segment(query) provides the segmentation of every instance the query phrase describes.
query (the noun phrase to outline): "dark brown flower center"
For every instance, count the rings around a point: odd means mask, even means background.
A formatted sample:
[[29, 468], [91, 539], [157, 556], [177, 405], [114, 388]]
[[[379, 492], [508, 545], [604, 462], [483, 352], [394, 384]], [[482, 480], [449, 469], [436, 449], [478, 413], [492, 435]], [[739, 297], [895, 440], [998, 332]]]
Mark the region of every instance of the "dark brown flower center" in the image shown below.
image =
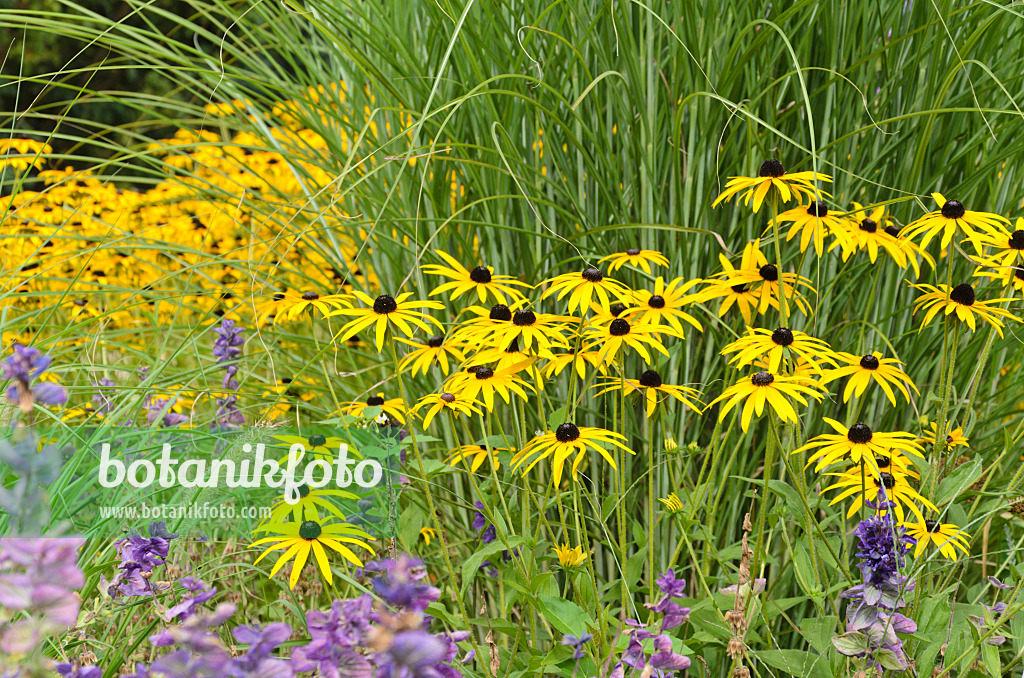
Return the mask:
[[777, 267], [772, 264], [766, 264], [759, 269], [759, 274], [763, 280], [770, 282], [778, 281], [779, 277], [779, 273]]
[[869, 218], [866, 218], [861, 221], [859, 226], [860, 230], [870, 233], [876, 233], [878, 224], [873, 220]]
[[891, 457], [881, 455], [876, 458], [877, 464], [880, 469], [885, 468], [889, 468], [891, 465]]
[[776, 159], [768, 159], [763, 162], [759, 170], [759, 177], [764, 178], [781, 178], [785, 173], [785, 169], [781, 162]]
[[875, 370], [879, 368], [880, 364], [878, 358], [873, 355], [868, 354], [863, 356], [860, 361], [860, 366], [864, 369], [871, 370]]
[[933, 533], [940, 531], [940, 525], [937, 521], [929, 520], [925, 520], [925, 527], [928, 532]]
[[563, 423], [556, 428], [555, 432], [555, 436], [558, 441], [562, 443], [568, 443], [577, 440], [580, 436], [579, 428], [573, 423]]
[[308, 541], [316, 539], [322, 534], [322, 528], [316, 521], [305, 521], [300, 525], [299, 534], [300, 538]]
[[366, 402], [367, 406], [373, 407], [377, 407], [382, 406], [385, 402], [384, 398], [378, 395], [374, 395], [369, 397]]
[[655, 388], [660, 387], [663, 383], [661, 376], [656, 370], [647, 370], [641, 374], [638, 381], [642, 386]]
[[885, 233], [893, 237], [898, 237], [900, 230], [898, 226], [894, 225], [889, 225], [884, 229]]
[[286, 294], [279, 292], [273, 295], [272, 299], [275, 301], [280, 301], [284, 299]]
[[827, 216], [828, 212], [827, 206], [824, 203], [815, 201], [809, 204], [806, 209], [809, 216], [823, 217]]
[[743, 294], [748, 290], [747, 285], [743, 284], [739, 284], [730, 287], [734, 292], [738, 294]]
[[456, 396], [451, 393], [445, 392], [440, 395], [440, 399], [446, 403], [450, 403], [455, 402]]
[[867, 444], [872, 440], [873, 434], [871, 428], [862, 423], [857, 423], [850, 427], [848, 431], [848, 439], [851, 443], [858, 444]]
[[609, 331], [612, 336], [623, 336], [629, 333], [630, 329], [630, 324], [625, 319], [617, 318], [610, 322]]
[[627, 255], [632, 256], [636, 256], [640, 254], [641, 250], [638, 248], [629, 248], [626, 252]]
[[497, 304], [491, 307], [489, 315], [489, 319], [493, 320], [506, 322], [512, 320], [512, 314], [509, 308], [502, 304]]
[[972, 286], [966, 283], [959, 284], [950, 293], [950, 300], [961, 305], [971, 306], [976, 302], [975, 293]]
[[306, 292], [302, 295], [302, 299], [306, 301], [313, 301], [318, 300], [320, 295], [318, 293], [309, 291], [311, 292]]
[[623, 313], [626, 309], [625, 304], [618, 302], [611, 305], [609, 311], [612, 315], [617, 317]]
[[1024, 250], [1024, 230], [1015, 230], [1011, 235], [1008, 242], [1010, 248], [1017, 250]]
[[315, 434], [308, 437], [307, 442], [311, 448], [322, 446], [326, 443], [326, 437], [321, 434]]
[[653, 295], [649, 298], [648, 303], [649, 307], [656, 309], [661, 309], [666, 306], [666, 302], [663, 296], [659, 295]]
[[879, 475], [879, 480], [875, 482], [886, 489], [891, 489], [895, 486], [896, 482], [895, 477], [891, 474], [887, 472], [881, 472]]
[[474, 283], [483, 284], [490, 283], [492, 280], [491, 271], [485, 266], [478, 266], [470, 271], [470, 278]]
[[581, 274], [584, 279], [585, 280], [592, 283], [600, 283], [603, 279], [603, 274], [598, 268], [587, 268]]
[[489, 367], [479, 367], [475, 372], [476, 379], [481, 380], [485, 380], [490, 378], [494, 376], [494, 370]]
[[790, 345], [794, 342], [794, 336], [791, 330], [787, 328], [778, 328], [771, 334], [771, 339], [773, 343], [779, 346], [786, 347]]
[[512, 318], [512, 321], [514, 325], [522, 327], [527, 326], [532, 326], [537, 320], [535, 313], [530, 310], [520, 310], [515, 312]]
[[775, 379], [774, 375], [765, 371], [754, 374], [751, 378], [752, 384], [756, 386], [766, 386], [772, 384]]
[[80, 307], [84, 307], [88, 304], [88, 300], [86, 299], [77, 299], [72, 302], [76, 306]]
[[941, 211], [942, 216], [948, 219], [960, 219], [964, 217], [966, 210], [962, 203], [956, 200], [949, 200], [942, 206]]
[[427, 345], [431, 348], [437, 348], [441, 347], [445, 339], [445, 335], [438, 335], [434, 336], [427, 340]]
[[377, 297], [373, 305], [373, 311], [379, 315], [384, 315], [392, 313], [397, 310], [397, 303], [393, 297], [385, 294]]

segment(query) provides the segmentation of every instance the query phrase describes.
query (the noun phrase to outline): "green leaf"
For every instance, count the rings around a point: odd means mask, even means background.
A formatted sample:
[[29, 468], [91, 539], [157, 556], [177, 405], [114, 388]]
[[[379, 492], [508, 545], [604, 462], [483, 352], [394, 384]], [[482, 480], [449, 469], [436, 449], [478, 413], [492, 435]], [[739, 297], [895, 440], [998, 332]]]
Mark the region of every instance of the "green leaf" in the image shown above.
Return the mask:
[[829, 664], [825, 656], [816, 654], [803, 650], [768, 650], [755, 653], [757, 658], [772, 667], [784, 671], [789, 675], [801, 678], [831, 678], [831, 672]]
[[887, 669], [900, 671], [904, 670], [904, 665], [895, 653], [889, 650], [878, 650], [874, 652], [874, 657], [883, 667]]
[[566, 422], [566, 418], [568, 413], [568, 406], [566, 405], [551, 412], [548, 417], [547, 422], [550, 431], [555, 431], [559, 425]]
[[554, 627], [564, 634], [579, 635], [584, 632], [595, 627], [595, 623], [589, 614], [573, 602], [557, 596], [538, 595], [538, 609]]
[[981, 459], [976, 458], [957, 468], [941, 481], [937, 490], [935, 503], [938, 507], [949, 502], [972, 485], [976, 481], [980, 478], [983, 472]]
[[[506, 545], [500, 541], [496, 541], [484, 546], [467, 558], [462, 567], [462, 590], [464, 593], [472, 582], [477, 570], [479, 570], [483, 561], [494, 555], [506, 550]], [[507, 538], [508, 547], [514, 547], [524, 543], [524, 538], [514, 535]]]
[[625, 583], [631, 588], [635, 586], [639, 580], [644, 568], [647, 550], [645, 547], [627, 560], [625, 568]]
[[867, 637], [862, 633], [858, 631], [837, 635], [831, 639], [832, 644], [839, 653], [848, 656], [854, 656], [864, 653], [869, 649], [869, 645]]
[[822, 654], [826, 653], [830, 646], [831, 640], [839, 619], [835, 616], [827, 616], [819, 618], [808, 617], [801, 620], [799, 627], [802, 634], [812, 649]]

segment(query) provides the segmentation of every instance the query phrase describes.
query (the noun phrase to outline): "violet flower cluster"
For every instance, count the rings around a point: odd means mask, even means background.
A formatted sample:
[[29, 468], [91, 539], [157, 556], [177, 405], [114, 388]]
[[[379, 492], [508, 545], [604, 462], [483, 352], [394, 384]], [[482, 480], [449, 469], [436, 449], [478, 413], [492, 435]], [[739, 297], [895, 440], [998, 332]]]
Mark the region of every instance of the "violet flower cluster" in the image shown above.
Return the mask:
[[150, 578], [155, 568], [164, 564], [169, 551], [170, 541], [178, 535], [166, 532], [165, 522], [152, 522], [148, 528], [149, 538], [137, 534], [120, 540], [115, 544], [121, 563], [113, 580], [108, 583], [101, 577], [101, 586], [111, 596], [116, 598], [122, 595], [129, 596], [147, 596], [156, 592]]
[[62, 404], [67, 401], [67, 394], [63, 387], [53, 382], [39, 380], [49, 367], [52, 359], [35, 348], [16, 344], [13, 347], [13, 353], [0, 364], [0, 378], [14, 382], [8, 386], [5, 395], [7, 400], [13, 404], [18, 405], [23, 413], [28, 414], [36, 403], [47, 405]]
[[689, 620], [690, 608], [682, 606], [672, 598], [685, 598], [686, 581], [682, 579], [676, 579], [674, 569], [668, 569], [663, 576], [655, 580], [662, 597], [654, 604], [649, 603], [644, 606], [656, 613], [664, 615], [661, 626], [661, 631], [666, 631], [680, 626]]
[[[84, 585], [84, 575], [77, 565], [77, 552], [86, 540], [79, 538], [1, 538], [0, 543], [0, 643], [0, 657], [27, 654], [40, 645], [45, 637], [64, 631], [78, 622], [80, 602], [74, 591]], [[2, 658], [0, 668], [4, 668]]]
[[[231, 391], [236, 391], [240, 383], [234, 378], [239, 370], [239, 362], [242, 355], [244, 342], [243, 328], [236, 325], [233, 319], [223, 319], [219, 327], [214, 328], [217, 338], [214, 344], [213, 355], [217, 358], [216, 363], [225, 370], [222, 380], [222, 388]], [[245, 423], [244, 415], [238, 408], [236, 394], [230, 393], [216, 400], [216, 414], [215, 426], [222, 428], [228, 428]]]
[[892, 503], [882, 499], [874, 507], [886, 514], [872, 516], [860, 522], [854, 533], [858, 540], [857, 557], [862, 560], [858, 565], [864, 581], [842, 593], [841, 597], [849, 600], [846, 616], [846, 633], [833, 637], [832, 642], [837, 651], [846, 656], [859, 658], [875, 669], [906, 670], [908, 663], [898, 633], [914, 633], [917, 628], [916, 623], [899, 612], [907, 604], [903, 596], [914, 589], [915, 584], [898, 571], [905, 563], [905, 554], [915, 542], [894, 520], [891, 513]]
[[[292, 661], [297, 672], [313, 671], [327, 678], [462, 678], [456, 662], [459, 652], [458, 643], [469, 638], [469, 632], [430, 633], [432, 618], [424, 613], [429, 604], [437, 600], [440, 591], [426, 582], [426, 572], [421, 563], [403, 555], [399, 559], [367, 564], [363, 573], [372, 577], [371, 586], [384, 604], [375, 604], [368, 593], [356, 599], [335, 601], [328, 612], [310, 611], [306, 616], [312, 639], [309, 644], [292, 652]], [[470, 661], [473, 656], [472, 651], [462, 659], [463, 663]]]

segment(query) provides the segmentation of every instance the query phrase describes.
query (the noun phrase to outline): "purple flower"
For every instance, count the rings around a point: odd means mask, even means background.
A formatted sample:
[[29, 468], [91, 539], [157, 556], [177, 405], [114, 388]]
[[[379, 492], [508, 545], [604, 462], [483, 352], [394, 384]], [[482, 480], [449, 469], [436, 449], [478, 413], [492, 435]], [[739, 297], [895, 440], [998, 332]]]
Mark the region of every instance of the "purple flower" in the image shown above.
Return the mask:
[[663, 595], [655, 604], [648, 603], [644, 606], [654, 612], [664, 615], [660, 630], [664, 631], [679, 627], [688, 620], [691, 609], [680, 605], [670, 599], [685, 597], [685, 591], [686, 583], [684, 579], [675, 579], [674, 569], [670, 569], [661, 577], [656, 580], [656, 584]]
[[14, 382], [6, 391], [7, 400], [19, 406], [23, 414], [31, 412], [33, 403], [46, 404], [61, 404], [67, 401], [67, 393], [59, 384], [43, 381], [33, 384], [47, 369], [51, 363], [51, 358], [33, 347], [27, 347], [16, 343], [13, 347], [13, 354], [0, 364], [0, 378]]
[[181, 414], [172, 412], [171, 409], [174, 405], [177, 399], [155, 399], [148, 396], [143, 406], [147, 413], [147, 425], [151, 426], [159, 421], [164, 427], [176, 427], [188, 421], [188, 416]]
[[395, 635], [389, 647], [377, 656], [376, 661], [378, 669], [376, 674], [377, 678], [438, 678], [440, 675], [435, 666], [444, 660], [447, 649], [446, 644], [438, 638], [424, 631], [415, 630], [399, 632]]
[[[484, 544], [488, 544], [492, 542], [496, 539], [496, 531], [494, 526], [489, 524], [486, 518], [482, 512], [476, 510], [472, 523], [472, 527], [478, 531], [482, 531], [480, 538]], [[485, 508], [484, 504], [477, 500], [474, 504], [476, 508], [481, 509]]]
[[853, 534], [858, 537], [858, 549], [855, 555], [863, 561], [858, 565], [866, 582], [876, 584], [887, 581], [899, 568], [904, 566], [906, 553], [916, 541], [905, 533], [904, 528], [898, 527], [893, 519], [891, 511], [887, 511], [884, 516], [872, 516], [860, 522]]
[[651, 667], [660, 671], [674, 671], [686, 669], [690, 666], [691, 660], [687, 657], [673, 652], [671, 638], [666, 635], [662, 634], [654, 637], [654, 646], [655, 652], [650, 659], [650, 663]]
[[216, 363], [226, 369], [222, 381], [222, 387], [233, 391], [237, 389], [240, 384], [233, 378], [239, 370], [238, 362], [242, 354], [242, 347], [245, 341], [242, 335], [244, 329], [236, 326], [234, 320], [224, 319], [219, 327], [214, 328], [214, 332], [218, 335], [214, 345], [213, 354], [217, 359]]
[[584, 633], [579, 636], [571, 634], [564, 635], [561, 640], [562, 645], [574, 648], [573, 658], [579, 659], [585, 656], [582, 646], [594, 638], [592, 633]]
[[440, 592], [437, 588], [420, 582], [426, 577], [426, 571], [421, 562], [403, 554], [396, 560], [385, 560], [378, 564], [379, 569], [384, 576], [371, 580], [374, 590], [385, 602], [399, 609], [420, 612], [424, 611], [429, 604], [439, 598]]
[[288, 624], [277, 622], [261, 628], [257, 626], [238, 626], [231, 632], [238, 643], [250, 645], [248, 650], [241, 656], [234, 659], [231, 675], [247, 678], [289, 678], [295, 674], [290, 662], [283, 659], [269, 657], [277, 647], [289, 639], [292, 630]]
[[217, 588], [212, 588], [201, 580], [191, 577], [184, 577], [178, 582], [184, 588], [194, 594], [186, 596], [180, 603], [168, 609], [166, 613], [167, 618], [183, 621], [194, 614], [195, 609], [215, 596], [217, 592]]
[[58, 663], [55, 668], [58, 673], [65, 678], [101, 678], [103, 672], [101, 668], [94, 666], [87, 666], [77, 667], [68, 663]]
[[121, 562], [115, 577], [107, 586], [107, 592], [116, 599], [119, 595], [138, 596], [147, 596], [154, 592], [149, 576], [155, 568], [163, 564], [169, 551], [170, 540], [178, 536], [167, 532], [163, 521], [151, 523], [148, 529], [151, 536], [147, 538], [137, 535], [127, 537], [115, 543]]

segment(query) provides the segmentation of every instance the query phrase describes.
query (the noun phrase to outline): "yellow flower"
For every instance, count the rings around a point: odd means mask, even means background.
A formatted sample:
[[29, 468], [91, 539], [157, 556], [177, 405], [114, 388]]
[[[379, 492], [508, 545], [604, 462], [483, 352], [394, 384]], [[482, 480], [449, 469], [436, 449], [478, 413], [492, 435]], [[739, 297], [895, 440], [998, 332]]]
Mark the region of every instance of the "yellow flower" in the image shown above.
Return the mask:
[[911, 239], [923, 234], [920, 246], [924, 249], [936, 235], [942, 233], [941, 248], [946, 249], [958, 229], [980, 250], [982, 236], [987, 235], [993, 237], [998, 236], [1000, 223], [1009, 224], [1009, 220], [999, 215], [989, 213], [968, 211], [960, 201], [949, 200], [937, 192], [931, 195], [941, 209], [929, 213], [912, 222], [901, 234], [902, 238]]
[[658, 498], [658, 501], [663, 504], [663, 505], [668, 512], [673, 513], [681, 512], [684, 508], [683, 504], [676, 494], [674, 492], [669, 494], [667, 498]]
[[338, 340], [343, 341], [363, 330], [375, 326], [375, 343], [377, 350], [382, 352], [387, 329], [393, 326], [410, 339], [415, 333], [413, 325], [430, 334], [433, 329], [429, 323], [441, 330], [441, 324], [435, 319], [422, 312], [413, 309], [421, 308], [444, 309], [443, 305], [438, 302], [429, 301], [409, 302], [412, 293], [404, 293], [395, 298], [384, 293], [375, 299], [358, 290], [353, 293], [368, 307], [363, 308], [341, 309], [332, 312], [327, 316], [338, 315], [356, 316], [355, 318], [342, 327], [338, 335]]
[[1020, 319], [1010, 312], [995, 305], [1012, 299], [1002, 298], [983, 301], [977, 299], [973, 287], [965, 282], [951, 289], [946, 285], [911, 284], [912, 287], [927, 292], [916, 300], [913, 313], [923, 309], [928, 309], [920, 328], [923, 329], [941, 310], [947, 316], [955, 313], [956, 317], [967, 325], [973, 332], [976, 328], [976, 317], [990, 324], [1002, 338], [1003, 317], [1020, 323]]
[[647, 274], [652, 274], [651, 264], [663, 267], [669, 267], [669, 260], [658, 251], [635, 248], [630, 248], [626, 252], [613, 254], [601, 258], [598, 263], [610, 262], [608, 269], [611, 274], [626, 264], [642, 269]]
[[598, 268], [588, 268], [580, 273], [566, 273], [547, 280], [543, 284], [551, 284], [542, 296], [542, 299], [557, 294], [557, 300], [561, 301], [568, 296], [567, 309], [571, 313], [579, 309], [582, 314], [594, 306], [607, 309], [612, 305], [611, 296], [620, 297], [629, 292], [628, 288], [620, 282], [605, 277]]
[[527, 365], [521, 363], [501, 369], [496, 369], [486, 366], [475, 366], [466, 371], [455, 373], [445, 384], [446, 391], [454, 394], [466, 401], [476, 400], [478, 396], [482, 397], [485, 406], [488, 411], [493, 411], [496, 393], [508, 405], [511, 395], [516, 395], [523, 399], [527, 399], [526, 389], [534, 392], [534, 388], [515, 375]]
[[263, 522], [269, 524], [283, 523], [286, 517], [291, 515], [294, 522], [301, 523], [307, 519], [319, 522], [321, 509], [341, 520], [345, 518], [340, 509], [329, 497], [339, 497], [343, 499], [358, 500], [358, 496], [353, 493], [339, 489], [326, 489], [318, 488], [312, 489], [304, 484], [298, 487], [298, 500], [293, 504], [289, 504], [284, 497], [278, 497], [271, 508], [271, 512]]
[[815, 200], [820, 195], [830, 196], [826, 193], [817, 191], [813, 183], [817, 180], [831, 183], [831, 179], [828, 175], [807, 171], [787, 174], [783, 165], [776, 159], [768, 159], [763, 162], [760, 168], [758, 177], [730, 177], [723, 192], [714, 201], [712, 207], [741, 193], [748, 207], [753, 199], [753, 212], [758, 212], [766, 198], [777, 198], [784, 203], [792, 199], [805, 197], [809, 200]]
[[852, 354], [841, 352], [836, 354], [840, 361], [847, 364], [835, 369], [826, 370], [820, 382], [823, 385], [844, 377], [850, 376], [843, 394], [843, 401], [848, 402], [853, 394], [859, 397], [863, 394], [872, 379], [882, 388], [890, 402], [895, 406], [896, 400], [891, 384], [900, 390], [909, 404], [910, 398], [907, 386], [919, 394], [918, 389], [902, 369], [902, 363], [895, 359], [887, 359], [878, 351], [859, 357]]
[[317, 309], [324, 317], [348, 304], [348, 295], [322, 295], [313, 291], [308, 291], [301, 294], [291, 291], [275, 294], [269, 308], [274, 318], [275, 323], [287, 322], [297, 319], [308, 309]]
[[775, 264], [769, 263], [759, 248], [759, 240], [754, 240], [746, 246], [741, 267], [732, 271], [730, 276], [722, 283], [731, 287], [743, 285], [752, 287], [752, 292], [758, 299], [758, 312], [764, 314], [770, 306], [779, 308], [779, 287], [785, 285], [785, 295], [788, 317], [789, 303], [794, 304], [806, 316], [811, 308], [797, 287], [803, 287], [814, 293], [810, 280], [795, 273], [780, 272]]
[[[962, 427], [953, 428], [953, 422], [946, 422], [944, 448], [948, 450], [958, 447], [969, 447], [969, 440], [965, 435]], [[933, 422], [928, 425], [928, 431], [915, 441], [920, 444], [925, 445], [934, 446], [936, 441], [937, 424]]]
[[[818, 257], [822, 256], [824, 248], [824, 237], [830, 234], [836, 239], [837, 243], [842, 244], [845, 250], [851, 248], [850, 237], [846, 227], [845, 219], [830, 214], [826, 205], [822, 202], [814, 201], [807, 205], [803, 205], [778, 214], [778, 223], [792, 223], [785, 240], [790, 241], [800, 233], [800, 251], [804, 253], [813, 239], [815, 251]], [[772, 228], [769, 224], [769, 229], [765, 231], [765, 235]]]
[[0, 170], [5, 166], [18, 170], [24, 170], [33, 167], [39, 167], [43, 160], [43, 156], [52, 154], [53, 150], [49, 144], [25, 138], [0, 138]]
[[632, 293], [632, 305], [621, 312], [622, 317], [642, 325], [660, 326], [663, 322], [672, 328], [681, 339], [684, 335], [683, 321], [689, 324], [699, 331], [702, 331], [702, 326], [694, 317], [680, 310], [693, 299], [684, 295], [688, 289], [701, 282], [699, 279], [686, 281], [682, 278], [676, 278], [666, 285], [664, 279], [660, 276], [656, 279], [654, 290], [639, 290]]
[[900, 268], [907, 268], [909, 258], [916, 265], [916, 255], [908, 252], [908, 242], [897, 239], [899, 229], [886, 214], [885, 206], [878, 207], [870, 212], [859, 203], [853, 201], [854, 209], [842, 226], [847, 231], [847, 240], [845, 244], [838, 240], [830, 246], [829, 251], [842, 244], [842, 258], [845, 263], [854, 252], [867, 250], [871, 264], [875, 264], [880, 249], [888, 253]]
[[992, 266], [1005, 267], [1024, 266], [1024, 218], [1018, 218], [1016, 222], [1016, 229], [1011, 233], [1002, 228], [998, 228], [994, 233], [986, 233], [979, 236], [978, 240], [984, 245], [995, 249], [995, 252], [986, 252], [986, 259]]
[[401, 423], [405, 423], [406, 408], [401, 398], [386, 399], [382, 393], [378, 393], [369, 397], [364, 401], [354, 401], [342, 404], [346, 414], [355, 417], [363, 417], [364, 410], [369, 407], [379, 407], [384, 415], [393, 418]]
[[431, 291], [430, 296], [450, 292], [449, 299], [453, 301], [466, 292], [475, 291], [481, 303], [486, 303], [489, 296], [504, 305], [509, 297], [514, 300], [522, 299], [523, 295], [512, 286], [530, 287], [529, 284], [507, 275], [494, 275], [492, 267], [480, 265], [470, 271], [448, 254], [440, 250], [434, 250], [451, 268], [433, 264], [422, 265], [422, 270], [428, 274], [445, 276], [453, 281], [442, 284]]
[[787, 399], [787, 395], [804, 405], [808, 404], [804, 394], [821, 401], [823, 395], [812, 380], [798, 377], [788, 377], [765, 371], [761, 371], [729, 387], [717, 398], [710, 403], [705, 410], [720, 402], [725, 401], [720, 413], [721, 420], [739, 403], [745, 401], [742, 412], [741, 425], [743, 432], [747, 431], [753, 414], [762, 415], [766, 402], [775, 411], [782, 421], [798, 422], [797, 413]]
[[490, 454], [485, 446], [476, 444], [462, 445], [449, 453], [445, 460], [446, 463], [453, 467], [458, 467], [464, 463], [470, 463], [469, 470], [473, 473], [477, 472], [487, 458], [490, 457], [495, 470], [500, 469], [500, 463], [497, 457], [498, 451], [511, 451], [504, 448], [491, 448]]
[[645, 324], [632, 324], [621, 316], [604, 325], [591, 325], [585, 328], [583, 350], [597, 352], [602, 363], [613, 363], [623, 347], [632, 348], [647, 364], [651, 364], [651, 356], [646, 347], [649, 346], [667, 357], [669, 354], [656, 335], [660, 333], [675, 335], [675, 331], [667, 327]]
[[560, 565], [564, 568], [570, 568], [579, 566], [586, 561], [587, 555], [583, 551], [581, 546], [570, 548], [569, 543], [554, 547]]
[[562, 332], [565, 328], [576, 323], [575, 318], [550, 314], [539, 314], [529, 309], [519, 309], [512, 314], [511, 323], [495, 323], [490, 330], [490, 340], [483, 331], [475, 335], [481, 344], [492, 340], [496, 348], [503, 350], [516, 343], [525, 351], [544, 351], [556, 347], [566, 348], [569, 344]]
[[969, 555], [969, 535], [953, 524], [944, 524], [931, 520], [923, 520], [917, 523], [900, 523], [906, 529], [908, 535], [916, 539], [917, 543], [914, 550], [914, 557], [918, 559], [930, 544], [934, 544], [943, 556], [954, 561], [958, 559], [956, 548], [962, 550], [965, 555]]
[[596, 384], [594, 388], [602, 388], [594, 395], [600, 395], [613, 391], [623, 390], [642, 394], [645, 402], [645, 411], [648, 418], [652, 416], [659, 401], [659, 393], [665, 397], [671, 397], [682, 403], [698, 413], [702, 411], [699, 399], [700, 391], [689, 387], [672, 385], [663, 383], [661, 375], [655, 370], [651, 369], [643, 372], [638, 379], [623, 379], [615, 377], [607, 377], [603, 383]]
[[475, 414], [481, 414], [475, 401], [466, 399], [460, 395], [447, 392], [429, 394], [421, 398], [415, 409], [418, 413], [421, 408], [428, 408], [422, 424], [424, 430], [428, 427], [433, 418], [442, 411], [451, 411], [456, 417], [460, 414], [470, 415]]
[[799, 331], [793, 331], [787, 328], [778, 328], [774, 331], [765, 329], [748, 327], [746, 335], [729, 344], [721, 350], [721, 355], [737, 354], [729, 360], [740, 368], [752, 364], [759, 359], [764, 358], [769, 372], [778, 373], [783, 364], [783, 358], [787, 351], [798, 358], [794, 363], [802, 359], [810, 369], [821, 373], [820, 363], [829, 363], [836, 366], [831, 347], [825, 342]]
[[892, 450], [907, 452], [923, 458], [920, 446], [915, 442], [913, 434], [902, 432], [875, 432], [869, 427], [861, 422], [847, 428], [837, 421], [823, 417], [823, 421], [830, 425], [837, 433], [819, 435], [793, 451], [792, 455], [819, 448], [808, 460], [807, 465], [818, 462], [814, 470], [818, 471], [831, 464], [849, 459], [856, 464], [864, 463], [872, 473], [879, 473], [876, 456], [888, 454]]
[[294, 589], [311, 552], [314, 556], [315, 566], [330, 585], [334, 581], [324, 546], [339, 553], [347, 560], [358, 567], [362, 567], [363, 563], [345, 543], [363, 548], [372, 555], [375, 551], [365, 540], [372, 539], [369, 535], [358, 528], [346, 523], [321, 524], [310, 519], [300, 523], [296, 522], [268, 524], [257, 528], [256, 532], [274, 532], [275, 536], [261, 538], [251, 544], [250, 549], [265, 544], [272, 544], [255, 560], [256, 564], [273, 551], [285, 550], [274, 565], [270, 573], [271, 578], [291, 559], [295, 558], [289, 580], [289, 587]]
[[436, 538], [436, 533], [434, 528], [428, 527], [424, 527], [420, 529], [419, 533], [425, 544], [425, 546], [429, 546], [432, 538]]
[[534, 438], [512, 457], [512, 470], [522, 470], [523, 474], [527, 473], [541, 461], [552, 458], [553, 482], [556, 487], [559, 485], [565, 463], [569, 457], [575, 455], [571, 470], [572, 477], [575, 481], [577, 469], [585, 458], [588, 450], [595, 450], [615, 469], [615, 463], [605, 446], [617, 447], [632, 455], [636, 453], [625, 445], [625, 437], [617, 433], [594, 427], [578, 427], [575, 423], [567, 422], [558, 426], [555, 430]]
[[905, 509], [908, 509], [923, 522], [923, 516], [916, 503], [919, 502], [931, 510], [936, 511], [935, 506], [917, 492], [909, 483], [904, 475], [898, 472], [881, 472], [862, 469], [858, 466], [842, 473], [828, 473], [824, 475], [839, 477], [839, 481], [821, 491], [825, 493], [834, 490], [843, 490], [830, 502], [830, 506], [850, 497], [854, 498], [847, 513], [848, 519], [859, 511], [864, 501], [877, 502], [881, 495], [894, 504], [892, 510], [901, 522], [905, 517]]
[[[334, 436], [326, 436], [320, 433], [315, 433], [308, 436], [290, 435], [280, 435], [274, 436], [275, 440], [284, 443], [284, 447], [289, 448], [293, 445], [300, 444], [304, 447], [304, 451], [312, 454], [314, 458], [333, 461], [336, 456], [341, 445], [347, 444], [342, 438]], [[288, 453], [283, 458], [288, 460]]]
[[401, 370], [409, 369], [414, 377], [419, 371], [425, 376], [432, 365], [436, 363], [444, 375], [449, 375], [450, 369], [449, 357], [453, 362], [461, 362], [465, 360], [465, 356], [460, 349], [458, 343], [442, 334], [431, 337], [424, 342], [415, 342], [400, 338], [397, 340], [416, 348], [401, 359], [399, 366]]
[[608, 365], [601, 360], [601, 354], [593, 351], [589, 352], [583, 351], [577, 352], [570, 348], [570, 353], [554, 354], [547, 359], [547, 363], [541, 368], [542, 375], [546, 380], [561, 373], [567, 366], [572, 365], [578, 377], [582, 380], [586, 380], [586, 364], [596, 368], [602, 374], [608, 374]]

